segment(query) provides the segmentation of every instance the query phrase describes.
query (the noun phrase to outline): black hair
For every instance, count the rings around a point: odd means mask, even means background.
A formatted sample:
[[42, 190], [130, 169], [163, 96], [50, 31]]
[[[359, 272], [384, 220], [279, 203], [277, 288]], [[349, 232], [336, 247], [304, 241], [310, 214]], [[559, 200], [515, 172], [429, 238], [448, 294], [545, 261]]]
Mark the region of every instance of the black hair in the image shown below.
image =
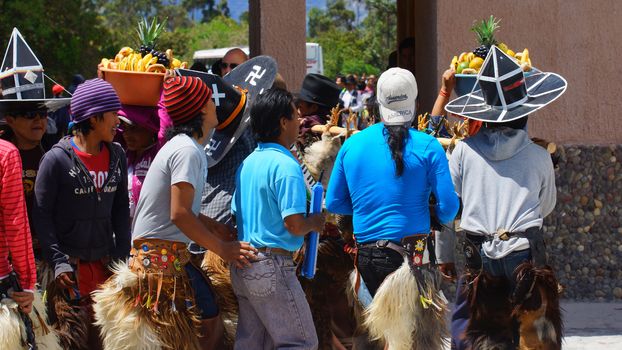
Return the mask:
[[333, 107], [329, 107], [317, 104], [318, 108], [315, 114], [327, 120], [330, 118], [331, 112], [331, 108]]
[[388, 60], [388, 64], [387, 69], [397, 67], [397, 50], [393, 50], [389, 55]]
[[514, 129], [524, 129], [527, 124], [528, 120], [528, 116], [526, 116], [515, 120], [499, 123], [490, 123], [486, 122], [484, 127], [491, 129], [491, 128], [495, 128], [506, 127]]
[[415, 38], [413, 37], [407, 37], [400, 42], [398, 49], [399, 52], [406, 48], [415, 48]]
[[[318, 108], [312, 113], [325, 119], [327, 122], [331, 114], [331, 110], [334, 106], [331, 107], [322, 105], [317, 103], [311, 102], [301, 99], [296, 99], [295, 98], [294, 103], [297, 107], [299, 103], [305, 103], [311, 106], [315, 106]], [[301, 115], [301, 117], [305, 117], [305, 115]]]
[[396, 171], [396, 177], [402, 176], [404, 169], [403, 151], [406, 143], [406, 141], [409, 137], [409, 131], [407, 127], [399, 125], [393, 126], [385, 126], [384, 134], [387, 135], [387, 141], [391, 154], [392, 159], [395, 161]]
[[281, 117], [284, 117], [291, 121], [294, 115], [292, 105], [294, 98], [288, 91], [276, 88], [272, 88], [267, 90], [263, 93], [256, 97], [250, 112], [251, 120], [251, 127], [257, 141], [260, 142], [275, 142], [281, 134], [280, 124]]
[[[90, 133], [93, 128], [90, 122], [90, 117], [80, 122], [73, 124], [72, 129], [71, 127], [71, 132], [76, 133], [82, 134], [82, 136], [86, 137]], [[104, 116], [103, 113], [99, 113], [92, 116], [97, 118], [97, 120], [103, 120]]]
[[203, 114], [201, 112], [188, 121], [180, 124], [174, 125], [166, 129], [166, 137], [167, 141], [180, 134], [185, 134], [192, 138], [195, 134], [199, 139], [203, 137]]
[[5, 125], [0, 124], [0, 139], [2, 139], [10, 142], [14, 137], [15, 135], [11, 127], [8, 126], [8, 124], [3, 124]]
[[192, 66], [191, 65], [190, 70], [205, 72], [207, 72], [207, 68], [206, 67], [203, 63], [199, 62], [194, 62]]
[[348, 74], [342, 82], [345, 84], [352, 84], [356, 86], [357, 82], [357, 81], [353, 74]]
[[222, 62], [222, 59], [219, 59], [213, 63], [210, 68], [213, 75], [214, 74], [220, 76], [222, 72], [220, 67]]

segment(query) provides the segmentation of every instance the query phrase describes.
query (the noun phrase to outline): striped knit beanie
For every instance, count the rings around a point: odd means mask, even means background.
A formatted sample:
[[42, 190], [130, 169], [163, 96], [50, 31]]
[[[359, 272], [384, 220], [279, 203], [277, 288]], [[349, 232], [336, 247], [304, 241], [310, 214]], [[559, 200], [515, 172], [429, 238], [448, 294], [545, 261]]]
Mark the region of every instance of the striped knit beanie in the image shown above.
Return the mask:
[[117, 112], [121, 107], [120, 99], [111, 84], [101, 79], [97, 78], [95, 79], [87, 80], [77, 87], [71, 99], [70, 111], [73, 123], [78, 123], [87, 119], [97, 114], [112, 111]]
[[167, 79], [164, 83], [164, 105], [174, 125], [178, 125], [187, 122], [197, 116], [202, 108], [205, 106], [212, 93], [211, 89], [198, 77], [184, 76], [177, 76]]

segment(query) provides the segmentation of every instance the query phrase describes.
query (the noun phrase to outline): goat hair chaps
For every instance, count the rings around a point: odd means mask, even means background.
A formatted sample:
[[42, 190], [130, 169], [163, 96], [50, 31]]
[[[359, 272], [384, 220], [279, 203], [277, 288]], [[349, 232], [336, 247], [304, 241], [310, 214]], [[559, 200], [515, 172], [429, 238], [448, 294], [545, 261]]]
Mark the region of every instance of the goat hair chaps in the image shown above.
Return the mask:
[[105, 350], [131, 350], [187, 349], [189, 350], [200, 349], [199, 334], [200, 323], [194, 305], [191, 288], [187, 278], [173, 277], [155, 273], [138, 273], [131, 270], [127, 263], [118, 263], [113, 266], [113, 275], [96, 291], [92, 293], [96, 323], [100, 327]]
[[[364, 324], [369, 331], [370, 337], [375, 340], [384, 340], [390, 350], [407, 350], [416, 349], [437, 350], [444, 349], [447, 342], [448, 332], [446, 323], [447, 301], [438, 288], [438, 272], [432, 268], [426, 267], [420, 269], [418, 274], [420, 278], [415, 277], [408, 262], [404, 262], [398, 269], [386, 277], [378, 289], [371, 303], [364, 312]], [[420, 291], [425, 292], [424, 296]]]
[[[0, 343], [3, 349], [28, 349], [27, 345], [23, 343], [26, 331], [22, 320], [18, 312], [18, 305], [11, 299], [7, 298], [0, 301]], [[56, 333], [47, 323], [47, 315], [45, 307], [41, 297], [36, 291], [33, 303], [33, 308], [29, 316], [31, 320], [35, 337], [35, 342], [39, 350], [58, 350], [62, 349]]]

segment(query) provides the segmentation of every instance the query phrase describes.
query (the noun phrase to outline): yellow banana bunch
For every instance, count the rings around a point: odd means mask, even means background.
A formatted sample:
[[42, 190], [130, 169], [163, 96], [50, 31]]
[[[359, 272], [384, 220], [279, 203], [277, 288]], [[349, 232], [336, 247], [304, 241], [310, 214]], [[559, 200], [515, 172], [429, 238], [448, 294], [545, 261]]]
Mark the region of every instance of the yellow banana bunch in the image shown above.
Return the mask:
[[179, 59], [175, 58], [173, 58], [172, 62], [171, 60], [171, 65], [173, 69], [175, 69], [180, 68], [180, 67], [182, 63]]
[[131, 67], [129, 70], [133, 71], [137, 71], [138, 69], [138, 63], [140, 59], [140, 54], [136, 55], [137, 54], [132, 54], [131, 59]]
[[145, 57], [139, 57], [139, 58], [136, 69], [134, 70], [141, 72], [145, 72], [147, 67], [150, 63], [153, 57], [152, 56], [149, 52]]
[[165, 52], [168, 62], [167, 66], [158, 63], [158, 57], [153, 55], [152, 53], [148, 53], [143, 57], [141, 53], [132, 49], [131, 47], [122, 47], [113, 59], [103, 58], [98, 66], [104, 68], [140, 72], [153, 72], [160, 73], [164, 72], [168, 69], [187, 68], [189, 63], [183, 62], [173, 56], [173, 49], [167, 49]]
[[130, 47], [123, 47], [123, 48], [119, 50], [119, 54], [120, 54], [125, 57], [134, 52], [132, 48]]
[[[477, 56], [472, 52], [463, 52], [458, 56], [454, 56], [451, 61], [449, 67], [455, 69], [457, 74], [476, 74], [480, 70], [484, 60]], [[502, 43], [498, 47], [509, 56], [513, 58], [521, 67], [525, 72], [532, 70], [532, 65], [529, 51], [526, 47], [522, 52], [515, 52], [509, 48], [506, 44]]]
[[119, 70], [128, 70], [126, 69], [128, 61], [128, 57], [125, 57], [118, 62], [118, 66]]
[[450, 69], [456, 70], [457, 69], [458, 61], [458, 57], [456, 56], [454, 56], [451, 61], [450, 65]]

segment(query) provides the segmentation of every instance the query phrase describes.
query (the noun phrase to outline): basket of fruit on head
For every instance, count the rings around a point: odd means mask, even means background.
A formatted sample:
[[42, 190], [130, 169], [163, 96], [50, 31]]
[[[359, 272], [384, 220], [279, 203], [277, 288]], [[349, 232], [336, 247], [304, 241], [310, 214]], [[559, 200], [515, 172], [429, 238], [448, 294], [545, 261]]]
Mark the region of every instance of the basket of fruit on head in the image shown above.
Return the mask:
[[504, 43], [498, 43], [494, 35], [499, 26], [499, 20], [491, 15], [489, 19], [476, 23], [471, 27], [471, 31], [475, 32], [478, 40], [479, 46], [471, 52], [463, 52], [458, 56], [454, 56], [450, 64], [450, 68], [455, 70], [456, 74], [456, 85], [454, 90], [459, 97], [471, 92], [477, 80], [477, 76], [491, 47], [495, 45], [505, 53], [516, 60], [523, 70], [525, 75], [530, 75], [532, 67], [528, 49], [526, 48], [520, 52], [516, 52], [511, 49]]
[[158, 37], [164, 29], [166, 19], [159, 24], [155, 18], [149, 23], [146, 18], [139, 22], [137, 31], [140, 47], [136, 50], [130, 47], [123, 47], [113, 59], [103, 58], [98, 66], [104, 80], [108, 81], [115, 89], [122, 103], [131, 105], [144, 106], [156, 106], [160, 97], [164, 75], [168, 69], [186, 68], [188, 64], [174, 57], [172, 49], [161, 51], [156, 51], [156, 44]]

